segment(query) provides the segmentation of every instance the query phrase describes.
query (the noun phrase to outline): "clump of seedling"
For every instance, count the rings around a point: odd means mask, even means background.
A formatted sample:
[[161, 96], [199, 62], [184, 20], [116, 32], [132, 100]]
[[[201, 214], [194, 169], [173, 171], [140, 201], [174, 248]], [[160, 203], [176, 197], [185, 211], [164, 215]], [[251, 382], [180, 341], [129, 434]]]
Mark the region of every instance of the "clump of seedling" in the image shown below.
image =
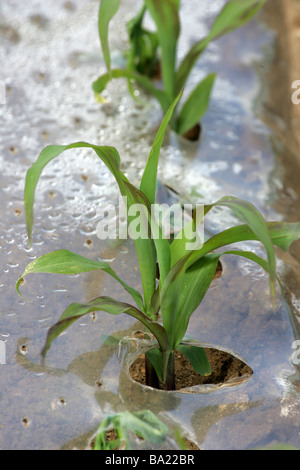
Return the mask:
[[[99, 34], [104, 58], [107, 68], [107, 73], [99, 77], [93, 84], [93, 89], [97, 97], [101, 98], [101, 94], [111, 79], [124, 78], [128, 80], [130, 90], [134, 97], [133, 82], [136, 82], [156, 98], [165, 114], [180, 91], [185, 86], [196, 63], [211, 42], [240, 27], [250, 20], [268, 0], [231, 0], [227, 2], [215, 20], [209, 34], [195, 43], [186, 54], [177, 67], [178, 59], [177, 55], [181, 29], [180, 18], [180, 0], [144, 0], [141, 10], [127, 25], [130, 46], [127, 56], [126, 66], [122, 68], [112, 68], [109, 47], [109, 25], [119, 8], [120, 0], [101, 0], [99, 12]], [[197, 140], [201, 129], [199, 123], [207, 110], [216, 75], [212, 72], [199, 82], [187, 98], [180, 109], [173, 114], [170, 125], [175, 132], [192, 140]], [[156, 29], [154, 32], [146, 29], [143, 24], [146, 12], [150, 13]], [[162, 83], [155, 84], [153, 79], [157, 74], [158, 70], [162, 73]]]
[[[68, 145], [49, 145], [43, 149], [37, 160], [27, 172], [25, 188], [25, 204], [28, 236], [30, 244], [32, 238], [34, 194], [40, 176], [45, 166], [67, 150], [82, 148], [91, 148], [112, 173], [127, 204], [127, 214], [129, 222], [136, 223], [138, 216], [139, 236], [134, 238], [139, 265], [143, 290], [142, 294], [122, 280], [108, 263], [89, 259], [66, 250], [59, 250], [44, 255], [31, 262], [27, 267], [17, 283], [18, 292], [23, 278], [30, 273], [53, 273], [69, 275], [96, 270], [102, 270], [119, 282], [133, 298], [133, 304], [125, 303], [109, 297], [98, 297], [87, 303], [73, 303], [63, 313], [57, 322], [50, 328], [41, 355], [44, 360], [53, 341], [65, 330], [77, 320], [95, 311], [103, 311], [115, 315], [124, 313], [140, 321], [154, 337], [156, 341], [155, 347], [146, 353], [147, 368], [149, 375], [148, 385], [157, 382], [157, 377], [167, 390], [173, 390], [175, 386], [174, 354], [176, 350], [188, 358], [196, 372], [202, 375], [210, 375], [211, 369], [204, 349], [190, 344], [185, 338], [190, 318], [201, 303], [213, 279], [221, 256], [228, 254], [240, 256], [257, 263], [268, 273], [271, 295], [275, 305], [276, 265], [274, 246], [279, 246], [284, 252], [288, 250], [292, 242], [300, 237], [300, 223], [266, 222], [261, 214], [251, 203], [232, 196], [224, 197], [216, 202], [204, 206], [202, 211], [193, 211], [191, 220], [176, 235], [174, 239], [165, 237], [160, 221], [155, 218], [155, 212], [151, 210], [156, 200], [157, 175], [159, 156], [165, 133], [173, 112], [181, 96], [181, 92], [172, 104], [163, 120], [152, 147], [145, 167], [139, 189], [130, 182], [120, 168], [120, 157], [118, 151], [113, 147], [95, 145], [84, 142], [79, 142]], [[214, 235], [201, 244], [197, 243], [197, 228], [210, 211], [215, 206], [229, 208], [242, 223]], [[261, 241], [266, 253], [265, 259], [253, 252], [230, 248], [220, 252], [223, 247], [247, 240]], [[141, 209], [139, 215], [132, 213], [131, 208], [137, 204]], [[191, 249], [190, 242], [197, 244]]]
[[101, 422], [96, 434], [95, 443], [93, 447], [94, 450], [132, 450], [132, 435], [144, 441], [147, 441], [154, 445], [161, 445], [165, 440], [168, 433], [168, 428], [160, 419], [149, 410], [141, 410], [143, 411], [132, 412], [126, 411], [106, 416]]

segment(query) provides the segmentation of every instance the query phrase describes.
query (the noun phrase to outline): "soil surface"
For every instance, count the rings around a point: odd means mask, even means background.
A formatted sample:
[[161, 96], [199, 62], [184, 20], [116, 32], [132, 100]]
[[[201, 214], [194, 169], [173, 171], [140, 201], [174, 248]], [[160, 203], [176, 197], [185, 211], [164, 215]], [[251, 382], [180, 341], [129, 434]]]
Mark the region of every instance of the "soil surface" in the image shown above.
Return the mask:
[[[187, 358], [176, 350], [175, 355], [175, 382], [176, 390], [203, 384], [210, 384], [221, 385], [229, 382], [234, 379], [239, 379], [243, 380], [253, 374], [252, 370], [248, 365], [226, 352], [214, 349], [208, 348], [205, 349], [211, 366], [212, 372], [209, 376], [202, 376], [195, 371]], [[132, 379], [142, 384], [145, 384], [145, 355], [143, 354], [131, 365], [129, 371]], [[163, 389], [163, 385], [160, 383], [161, 389]]]

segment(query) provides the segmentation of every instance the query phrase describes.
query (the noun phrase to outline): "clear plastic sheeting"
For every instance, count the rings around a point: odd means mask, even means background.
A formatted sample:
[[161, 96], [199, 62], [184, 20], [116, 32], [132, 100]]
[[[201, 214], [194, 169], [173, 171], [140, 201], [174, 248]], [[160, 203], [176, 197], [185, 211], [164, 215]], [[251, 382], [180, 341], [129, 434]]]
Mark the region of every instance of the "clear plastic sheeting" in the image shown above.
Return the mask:
[[[165, 448], [177, 447], [171, 432], [178, 427], [202, 449], [250, 449], [280, 442], [300, 447], [300, 382], [293, 346], [297, 334], [294, 327], [299, 323], [299, 301], [296, 288], [290, 305], [281, 302], [279, 292], [276, 311], [272, 311], [266, 275], [248, 262], [225, 257], [223, 275], [212, 286], [201, 306], [191, 318], [188, 334], [196, 339], [234, 352], [245, 359], [255, 373], [247, 382], [205, 393], [164, 392], [143, 387], [129, 379], [126, 367], [137, 346], [130, 341], [119, 343], [121, 337], [129, 337], [139, 326], [125, 315], [115, 317], [99, 312], [77, 322], [53, 343], [43, 367], [38, 357], [48, 329], [71, 302], [84, 302], [100, 295], [109, 295], [127, 302], [127, 294], [101, 271], [75, 276], [33, 275], [27, 277], [21, 289], [24, 299], [16, 295], [15, 284], [28, 262], [45, 253], [64, 248], [91, 258], [109, 261], [122, 279], [141, 290], [133, 242], [109, 243], [98, 239], [96, 230], [103, 208], [118, 202], [118, 189], [106, 168], [91, 151], [69, 150], [46, 168], [37, 188], [32, 249], [28, 249], [24, 213], [23, 194], [26, 171], [46, 144], [64, 144], [84, 140], [90, 143], [115, 146], [120, 152], [123, 170], [134, 183], [138, 182], [162, 116], [158, 104], [139, 89], [140, 104], [131, 98], [125, 80], [112, 81], [104, 93], [106, 104], [95, 102], [91, 84], [105, 69], [99, 42], [97, 27], [99, 1], [83, 0], [30, 1], [2, 0], [0, 7], [0, 81], [5, 84], [5, 103], [0, 102], [0, 258], [0, 342], [0, 449], [87, 449], [100, 422], [106, 414], [127, 410], [151, 409], [171, 428]], [[272, 51], [274, 36], [257, 17], [241, 29], [210, 45], [191, 76], [186, 92], [204, 75], [215, 70], [218, 74], [210, 107], [202, 122], [204, 135], [198, 144], [188, 143], [169, 131], [162, 150], [159, 171], [160, 182], [175, 189], [183, 199], [211, 202], [224, 195], [233, 195], [251, 200], [269, 220], [283, 218], [274, 209], [272, 199], [281, 182], [273, 176], [275, 158], [271, 132], [255, 113], [254, 105], [260, 96], [260, 71], [267, 70], [266, 53]], [[201, 1], [182, 1], [182, 34], [179, 51], [180, 58], [194, 40], [205, 34], [224, 1]], [[121, 63], [126, 46], [126, 24], [138, 7], [132, 0], [124, 0], [110, 30], [113, 66]], [[214, 210], [205, 227], [212, 234], [232, 221], [231, 213]], [[296, 279], [297, 261], [288, 257], [279, 259], [280, 274]]]

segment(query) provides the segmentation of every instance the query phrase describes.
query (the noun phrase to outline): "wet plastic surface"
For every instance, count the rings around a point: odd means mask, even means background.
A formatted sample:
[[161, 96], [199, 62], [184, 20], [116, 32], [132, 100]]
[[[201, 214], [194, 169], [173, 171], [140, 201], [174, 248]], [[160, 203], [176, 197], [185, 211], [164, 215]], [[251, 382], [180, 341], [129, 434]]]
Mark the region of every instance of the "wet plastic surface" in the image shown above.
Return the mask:
[[[0, 8], [0, 79], [6, 83], [6, 104], [0, 106], [0, 259], [0, 340], [5, 343], [6, 363], [0, 365], [0, 448], [5, 449], [39, 449], [86, 448], [90, 437], [105, 414], [126, 409], [152, 409], [171, 427], [178, 425], [203, 449], [246, 449], [281, 442], [300, 447], [300, 392], [299, 371], [291, 360], [300, 310], [297, 287], [290, 306], [284, 303], [272, 312], [266, 275], [249, 262], [224, 257], [224, 274], [210, 290], [199, 310], [192, 316], [188, 333], [195, 338], [234, 351], [244, 358], [254, 371], [253, 377], [246, 383], [204, 394], [168, 393], [146, 389], [129, 380], [123, 360], [136, 351], [132, 344], [119, 349], [118, 344], [106, 342], [109, 335], [128, 336], [139, 327], [125, 316], [115, 317], [100, 313], [76, 323], [55, 341], [47, 356], [46, 367], [40, 366], [39, 355], [48, 329], [72, 301], [85, 302], [99, 295], [109, 295], [127, 301], [126, 293], [103, 274], [95, 272], [78, 276], [31, 275], [27, 277], [22, 292], [29, 303], [16, 295], [15, 283], [29, 261], [50, 251], [63, 247], [92, 258], [110, 260], [114, 268], [127, 283], [139, 289], [138, 267], [132, 241], [113, 247], [96, 237], [100, 209], [118, 201], [118, 191], [110, 174], [91, 152], [69, 151], [46, 168], [37, 189], [32, 250], [28, 250], [23, 205], [23, 190], [26, 171], [46, 144], [63, 144], [83, 140], [93, 143], [116, 146], [121, 156], [123, 168], [129, 178], [138, 181], [161, 118], [158, 103], [139, 92], [146, 104], [140, 106], [130, 98], [125, 80], [113, 81], [105, 93], [108, 103], [101, 105], [95, 102], [90, 83], [105, 70], [99, 45], [97, 30], [98, 1], [46, 2], [31, 1], [24, 3], [2, 0]], [[170, 132], [161, 153], [160, 180], [193, 200], [209, 202], [230, 194], [250, 200], [260, 209], [268, 220], [284, 218], [273, 207], [281, 187], [280, 177], [275, 170], [276, 159], [271, 132], [254, 113], [254, 104], [260, 95], [261, 85], [259, 77], [267, 68], [275, 36], [256, 19], [242, 29], [210, 45], [191, 77], [187, 90], [206, 73], [217, 70], [218, 76], [209, 111], [203, 121], [204, 134], [200, 143], [188, 143]], [[204, 1], [205, 8], [194, 15], [196, 2], [190, 0], [182, 6], [183, 36], [179, 52], [180, 56], [194, 40], [207, 32], [207, 26], [224, 2]], [[134, 2], [126, 0], [113, 24], [111, 39], [114, 62], [118, 61], [126, 47], [125, 21], [132, 16]], [[233, 220], [230, 213], [214, 211], [206, 228], [213, 233]], [[283, 279], [289, 262], [288, 276], [293, 276], [298, 261], [280, 257], [279, 266]], [[298, 203], [291, 197], [290, 205]]]

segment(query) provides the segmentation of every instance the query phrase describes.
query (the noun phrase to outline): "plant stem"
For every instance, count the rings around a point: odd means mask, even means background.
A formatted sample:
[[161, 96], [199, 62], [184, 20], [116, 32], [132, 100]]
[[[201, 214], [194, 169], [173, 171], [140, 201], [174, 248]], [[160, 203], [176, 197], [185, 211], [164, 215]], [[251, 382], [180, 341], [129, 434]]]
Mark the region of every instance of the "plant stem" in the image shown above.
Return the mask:
[[146, 381], [146, 385], [157, 389], [161, 388], [159, 386], [159, 379], [155, 370], [147, 356], [145, 354], [145, 367]]
[[167, 390], [175, 390], [175, 358], [174, 351], [172, 351], [169, 357], [167, 369], [166, 386]]

